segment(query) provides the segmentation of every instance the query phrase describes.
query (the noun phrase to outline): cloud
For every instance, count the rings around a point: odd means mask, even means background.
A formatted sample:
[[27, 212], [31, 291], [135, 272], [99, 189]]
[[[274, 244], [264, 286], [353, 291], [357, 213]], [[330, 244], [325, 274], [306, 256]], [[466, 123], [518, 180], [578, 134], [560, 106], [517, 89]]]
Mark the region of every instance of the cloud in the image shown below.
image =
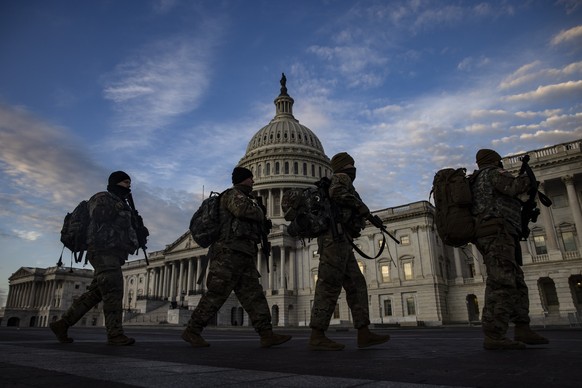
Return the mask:
[[109, 146], [116, 149], [134, 146], [143, 147], [149, 145], [160, 131], [179, 117], [196, 109], [199, 105], [210, 84], [215, 49], [221, 40], [222, 32], [221, 23], [217, 20], [207, 20], [196, 33], [175, 36], [154, 42], [143, 47], [116, 67], [113, 71], [104, 78], [103, 96], [112, 102], [117, 113], [114, 123], [116, 128], [114, 141], [109, 140]]
[[536, 90], [524, 93], [512, 95], [505, 97], [506, 101], [514, 102], [533, 101], [546, 100], [572, 96], [580, 96], [582, 92], [582, 79], [577, 81], [570, 81], [553, 85], [539, 86]]
[[576, 62], [568, 64], [561, 68], [549, 68], [533, 71], [542, 64], [539, 60], [523, 66], [515, 72], [504, 79], [499, 86], [501, 90], [519, 87], [520, 86], [530, 84], [535, 84], [539, 85], [540, 82], [551, 80], [555, 81], [562, 80], [573, 75], [582, 74], [582, 62]]
[[461, 71], [468, 71], [476, 69], [481, 68], [490, 64], [491, 60], [487, 57], [481, 56], [482, 57], [475, 59], [477, 58], [470, 57], [464, 58], [457, 66], [457, 68]]
[[551, 44], [555, 46], [558, 45], [568, 43], [573, 43], [577, 42], [582, 45], [582, 25], [565, 30], [563, 30], [551, 39]]

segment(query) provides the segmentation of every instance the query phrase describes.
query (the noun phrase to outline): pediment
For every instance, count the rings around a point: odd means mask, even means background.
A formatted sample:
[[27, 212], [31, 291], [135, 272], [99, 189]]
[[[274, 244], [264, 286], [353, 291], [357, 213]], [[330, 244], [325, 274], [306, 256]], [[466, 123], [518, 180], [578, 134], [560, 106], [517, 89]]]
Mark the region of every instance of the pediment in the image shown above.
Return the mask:
[[9, 281], [10, 281], [27, 277], [31, 276], [35, 274], [36, 270], [35, 268], [27, 267], [21, 267], [9, 277]]
[[193, 240], [189, 231], [185, 233], [172, 243], [167, 246], [164, 252], [166, 255], [171, 253], [178, 252], [195, 248], [198, 248], [198, 246]]

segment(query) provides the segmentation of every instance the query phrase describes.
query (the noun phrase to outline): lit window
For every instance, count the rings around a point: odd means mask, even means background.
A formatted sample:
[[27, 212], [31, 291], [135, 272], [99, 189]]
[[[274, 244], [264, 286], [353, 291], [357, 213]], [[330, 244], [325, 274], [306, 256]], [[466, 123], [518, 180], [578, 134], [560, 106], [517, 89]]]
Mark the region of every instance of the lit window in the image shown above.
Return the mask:
[[364, 264], [360, 261], [358, 261], [358, 266], [362, 274], [364, 274], [365, 270], [365, 268]]
[[380, 268], [381, 272], [382, 280], [382, 282], [388, 282], [390, 279], [390, 268], [389, 264], [382, 264]]
[[400, 240], [402, 245], [410, 245], [410, 239], [409, 235], [405, 235], [403, 236], [402, 236]]
[[545, 236], [541, 235], [537, 236], [534, 236], [534, 242], [536, 253], [536, 254], [540, 255], [541, 254], [547, 254], [547, 249], [545, 240]]
[[577, 249], [576, 243], [573, 232], [562, 232], [562, 239], [564, 246], [565, 251], [569, 252], [576, 251]]
[[406, 280], [412, 280], [413, 278], [413, 269], [412, 262], [406, 262], [403, 264], [404, 278]]
[[339, 319], [340, 317], [340, 313], [339, 304], [336, 304], [333, 315], [333, 319]]

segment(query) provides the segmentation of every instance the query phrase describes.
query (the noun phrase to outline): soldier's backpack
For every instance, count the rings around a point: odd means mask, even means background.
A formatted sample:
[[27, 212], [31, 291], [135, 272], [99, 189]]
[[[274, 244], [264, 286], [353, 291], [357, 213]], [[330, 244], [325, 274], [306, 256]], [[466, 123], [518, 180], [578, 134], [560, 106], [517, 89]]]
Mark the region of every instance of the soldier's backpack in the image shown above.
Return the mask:
[[221, 193], [215, 192], [211, 192], [209, 197], [204, 200], [198, 209], [191, 218], [189, 229], [194, 240], [200, 247], [204, 248], [208, 247], [218, 240], [222, 226], [220, 214], [220, 198], [228, 189]]
[[475, 239], [475, 222], [471, 210], [472, 202], [473, 198], [469, 179], [466, 174], [466, 168], [460, 168], [456, 169], [450, 168], [446, 168], [438, 171], [435, 175], [431, 192], [434, 197], [436, 211], [435, 216], [435, 222], [439, 236], [444, 243], [451, 246], [457, 247], [465, 245], [471, 242]]
[[285, 220], [291, 221], [287, 228], [287, 230], [290, 236], [300, 238], [315, 238], [327, 231], [330, 227], [332, 218], [331, 203], [329, 199], [328, 190], [331, 182], [329, 178], [323, 176], [313, 187], [305, 188], [296, 188], [285, 191], [282, 197], [281, 204]]
[[[84, 254], [88, 248], [87, 241], [87, 235], [90, 219], [88, 201], [82, 200], [75, 208], [72, 212], [66, 214], [63, 223], [60, 240], [66, 248], [72, 252], [76, 263], [81, 262]], [[62, 254], [59, 263], [62, 263]]]

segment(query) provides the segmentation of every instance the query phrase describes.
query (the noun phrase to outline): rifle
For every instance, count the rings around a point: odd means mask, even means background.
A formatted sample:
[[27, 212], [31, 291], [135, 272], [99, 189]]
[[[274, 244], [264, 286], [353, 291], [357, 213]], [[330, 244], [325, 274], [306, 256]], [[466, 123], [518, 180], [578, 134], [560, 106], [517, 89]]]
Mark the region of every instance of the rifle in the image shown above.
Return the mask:
[[529, 198], [524, 202], [522, 200], [521, 221], [521, 240], [526, 241], [530, 233], [529, 222], [537, 222], [537, 219], [540, 214], [540, 210], [537, 206], [537, 202], [534, 200], [537, 194], [539, 199], [544, 206], [548, 207], [552, 205], [552, 201], [544, 194], [538, 190], [539, 184], [532, 169], [529, 165], [530, 156], [527, 154], [520, 158], [522, 164], [519, 173], [519, 175], [526, 173], [530, 180], [531, 186], [527, 193]]
[[132, 194], [130, 193], [128, 197], [128, 203], [133, 212], [132, 218], [132, 225], [136, 233], [138, 241], [138, 250], [135, 252], [137, 253], [140, 247], [144, 254], [146, 265], [150, 265], [149, 264], [148, 256], [146, 251], [147, 247], [146, 245], [149, 234], [149, 230], [145, 226], [143, 222], [143, 218], [139, 214], [135, 206]]
[[264, 215], [264, 219], [261, 226], [261, 248], [263, 256], [266, 260], [267, 272], [270, 272], [269, 267], [269, 258], [271, 254], [271, 244], [268, 240], [268, 235], [272, 227], [272, 221], [267, 218], [267, 210], [264, 204], [263, 205], [262, 197], [258, 196], [256, 200], [259, 207], [262, 211]]
[[397, 239], [391, 234], [389, 232], [383, 224], [383, 223], [379, 216], [370, 214], [367, 219], [371, 222], [370, 223], [378, 228], [383, 232], [387, 234], [394, 241], [398, 244], [401, 242]]

